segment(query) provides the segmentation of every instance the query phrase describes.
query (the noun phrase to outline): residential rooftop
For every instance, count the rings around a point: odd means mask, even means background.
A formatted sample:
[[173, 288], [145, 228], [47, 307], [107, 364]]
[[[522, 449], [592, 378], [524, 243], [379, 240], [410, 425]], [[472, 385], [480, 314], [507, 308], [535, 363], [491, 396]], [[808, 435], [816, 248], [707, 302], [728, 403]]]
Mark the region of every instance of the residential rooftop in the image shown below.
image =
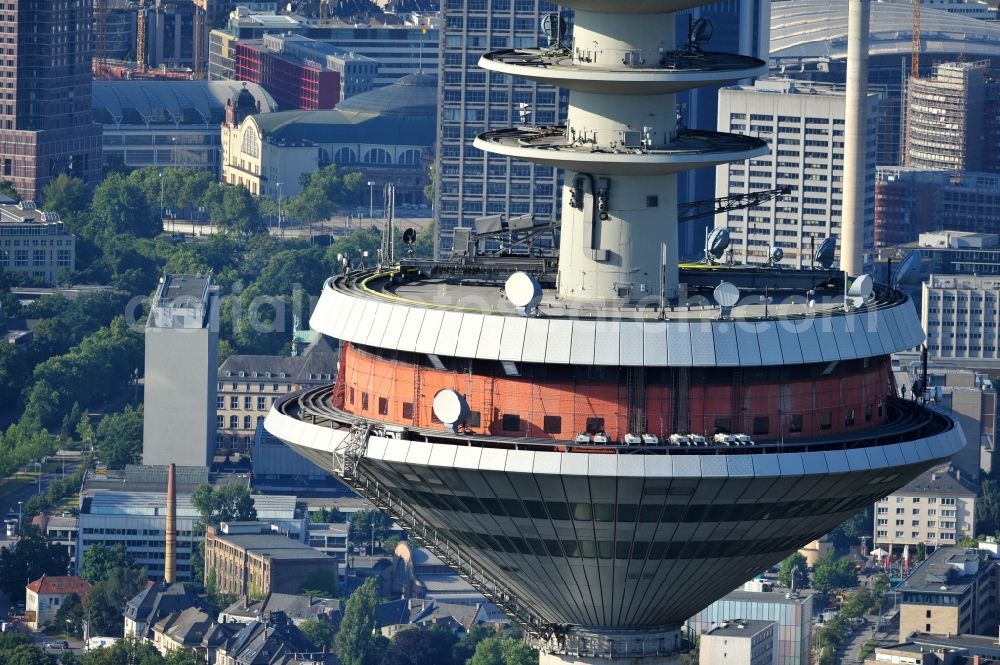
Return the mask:
[[330, 559], [324, 553], [300, 542], [280, 535], [270, 534], [228, 534], [217, 532], [214, 537], [218, 540], [223, 541], [253, 554], [273, 559], [287, 560], [292, 559], [308, 560], [313, 559]]
[[709, 631], [707, 635], [718, 636], [747, 637], [755, 635], [770, 626], [774, 625], [773, 621], [757, 620], [732, 619], [734, 620], [724, 621], [719, 625]]
[[984, 553], [974, 549], [967, 549], [956, 546], [945, 546], [937, 549], [913, 571], [910, 575], [897, 589], [903, 593], [903, 602], [907, 602], [907, 593], [954, 595], [964, 595], [985, 568], [991, 564]]

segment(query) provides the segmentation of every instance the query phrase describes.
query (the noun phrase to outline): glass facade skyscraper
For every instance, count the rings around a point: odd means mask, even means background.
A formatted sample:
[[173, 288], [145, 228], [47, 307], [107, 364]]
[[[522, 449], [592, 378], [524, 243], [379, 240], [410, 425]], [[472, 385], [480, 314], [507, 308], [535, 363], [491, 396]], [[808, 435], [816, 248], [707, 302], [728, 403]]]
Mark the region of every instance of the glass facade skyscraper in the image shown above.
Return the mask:
[[[556, 5], [538, 0], [443, 0], [442, 9], [438, 136], [435, 170], [435, 211], [438, 222], [436, 252], [450, 254], [454, 227], [472, 227], [474, 218], [491, 214], [504, 214], [508, 217], [531, 213], [539, 220], [551, 218], [558, 213], [559, 179], [556, 169], [486, 153], [472, 146], [472, 139], [485, 131], [521, 124], [548, 125], [559, 124], [565, 120], [566, 95], [557, 88], [480, 69], [477, 65], [482, 52], [507, 48], [531, 48], [544, 45], [547, 39], [540, 27], [542, 17], [559, 10]], [[563, 16], [568, 20], [570, 12], [563, 11]]]

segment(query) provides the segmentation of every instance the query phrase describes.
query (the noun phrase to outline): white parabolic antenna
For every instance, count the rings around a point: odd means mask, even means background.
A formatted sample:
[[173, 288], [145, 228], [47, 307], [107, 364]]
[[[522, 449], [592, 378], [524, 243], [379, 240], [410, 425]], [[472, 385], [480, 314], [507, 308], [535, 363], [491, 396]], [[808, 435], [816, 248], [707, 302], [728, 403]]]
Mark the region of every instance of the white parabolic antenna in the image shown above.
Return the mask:
[[507, 299], [525, 315], [532, 312], [542, 300], [542, 289], [537, 279], [529, 273], [519, 271], [512, 274], [506, 281], [504, 289]]
[[723, 281], [713, 290], [713, 297], [720, 307], [730, 308], [736, 305], [740, 296], [740, 291], [734, 284]]
[[469, 410], [468, 405], [464, 397], [456, 391], [449, 389], [442, 389], [437, 392], [434, 397], [432, 406], [434, 414], [441, 422], [450, 427], [464, 423], [468, 416]]
[[866, 299], [871, 295], [874, 289], [873, 277], [869, 274], [863, 274], [854, 280], [848, 291], [848, 295], [855, 298]]

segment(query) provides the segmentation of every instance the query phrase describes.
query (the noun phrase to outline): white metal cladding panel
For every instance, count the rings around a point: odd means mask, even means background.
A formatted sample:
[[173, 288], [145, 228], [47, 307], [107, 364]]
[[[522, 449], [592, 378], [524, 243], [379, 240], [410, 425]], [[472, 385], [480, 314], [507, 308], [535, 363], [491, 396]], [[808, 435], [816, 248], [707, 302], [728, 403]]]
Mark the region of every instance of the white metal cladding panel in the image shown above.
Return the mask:
[[480, 336], [480, 340], [477, 352], [475, 357], [494, 360], [498, 359], [501, 338], [503, 326], [503, 317], [493, 316], [485, 316]]
[[844, 452], [846, 456], [849, 467], [851, 471], [864, 470], [870, 469], [871, 465], [867, 454], [864, 449], [849, 449]]
[[620, 477], [646, 477], [645, 460], [650, 456], [644, 455], [614, 455], [617, 462], [617, 475]]
[[873, 311], [868, 311], [858, 317], [860, 325], [864, 332], [865, 339], [869, 346], [869, 354], [873, 356], [882, 355], [886, 352], [882, 344], [882, 340], [877, 328], [879, 315]]
[[365, 305], [362, 315], [355, 330], [352, 335], [353, 341], [361, 344], [366, 343], [367, 338], [370, 331], [373, 326], [376, 312], [380, 303], [376, 301], [367, 301]]
[[425, 314], [417, 339], [415, 351], [421, 353], [433, 353], [441, 326], [443, 319], [444, 312], [439, 310], [428, 310]]
[[536, 451], [533, 462], [533, 472], [536, 474], [558, 475], [561, 470], [561, 462], [562, 454], [557, 452], [541, 451]]
[[573, 329], [572, 320], [550, 320], [548, 336], [546, 343], [546, 349], [545, 362], [549, 363], [568, 364], [570, 359], [571, 344]]
[[923, 342], [925, 337], [918, 315], [912, 303], [908, 302], [897, 310], [897, 323], [900, 328], [900, 333], [908, 349], [917, 346]]
[[310, 315], [309, 324], [312, 329], [334, 337], [338, 336], [343, 323], [343, 319], [347, 317], [353, 304], [351, 300], [342, 301], [336, 292], [324, 289], [321, 295], [316, 307]]
[[841, 360], [839, 348], [835, 338], [836, 333], [833, 322], [834, 317], [828, 316], [822, 316], [814, 319], [814, 327], [823, 361]]
[[668, 365], [668, 356], [666, 323], [659, 321], [643, 323], [643, 364], [647, 367], [662, 367]]
[[404, 332], [400, 340], [399, 349], [405, 351], [414, 351], [416, 347], [417, 338], [422, 325], [426, 310], [418, 308], [408, 308], [408, 313], [404, 328]]
[[893, 307], [885, 310], [887, 327], [894, 344], [894, 350], [901, 350], [905, 348], [905, 340], [901, 334], [897, 323], [898, 311], [898, 307]]
[[885, 468], [889, 466], [888, 460], [882, 446], [871, 446], [863, 449], [867, 456], [869, 463], [869, 467], [874, 469], [881, 468]]
[[673, 464], [673, 474], [676, 476], [691, 476], [695, 477], [701, 475], [702, 469], [699, 456], [693, 455], [681, 455], [672, 458]]
[[691, 325], [686, 322], [666, 322], [666, 333], [669, 359], [672, 366], [692, 366], [693, 362], [691, 340]]
[[713, 325], [716, 365], [719, 366], [731, 366], [740, 365], [740, 356], [737, 346], [737, 334], [734, 325], [728, 321], [723, 323]]
[[435, 353], [444, 356], [454, 356], [457, 345], [463, 317], [463, 314], [459, 312], [445, 312], [436, 344], [435, 345]]
[[849, 471], [850, 469], [845, 451], [827, 451], [822, 454], [826, 457], [828, 469], [830, 473], [841, 473]]
[[392, 308], [392, 304], [387, 302], [382, 302], [378, 304], [373, 317], [373, 323], [365, 341], [366, 344], [376, 346], [380, 344], [386, 328], [388, 324]]
[[691, 338], [692, 361], [694, 366], [714, 366], [716, 362], [716, 358], [714, 334], [714, 327], [712, 323], [707, 321], [692, 322], [689, 327]]
[[506, 464], [507, 451], [502, 449], [489, 449], [484, 449], [480, 459], [479, 470], [503, 471]]
[[777, 456], [781, 471], [781, 475], [795, 477], [804, 474], [804, 465], [801, 453], [784, 453]]
[[522, 360], [525, 362], [537, 362], [541, 363], [545, 361], [545, 354], [548, 334], [549, 322], [547, 319], [537, 318], [529, 318], [527, 322], [524, 345], [522, 351]]
[[753, 455], [732, 455], [728, 456], [720, 456], [720, 459], [724, 459], [728, 468], [728, 476], [751, 477], [755, 475], [754, 465], [752, 459]]
[[758, 477], [771, 477], [781, 475], [781, 468], [776, 454], [756, 454], [746, 456], [752, 460], [753, 464], [754, 475]]
[[588, 455], [588, 475], [592, 476], [613, 477], [617, 476], [618, 467], [616, 459], [617, 455]]
[[715, 477], [725, 477], [729, 475], [728, 467], [725, 456], [705, 456], [701, 458], [701, 472], [702, 476]]
[[775, 321], [765, 321], [756, 323], [757, 336], [761, 359], [762, 364], [770, 366], [785, 364], [785, 363]]
[[883, 347], [884, 353], [888, 354], [897, 350], [896, 346], [890, 331], [888, 318], [890, 316], [886, 310], [881, 310], [878, 312], [877, 325], [877, 330]]
[[847, 329], [847, 316], [833, 316], [832, 321], [834, 334], [834, 338], [841, 359], [848, 359], [858, 357], [854, 347], [851, 334]]
[[407, 452], [406, 461], [408, 464], [412, 464], [425, 466], [429, 461], [433, 444], [426, 441], [411, 441]]
[[510, 316], [504, 318], [499, 355], [499, 360], [516, 361], [520, 361], [525, 339], [525, 334], [527, 323], [527, 319], [523, 317], [516, 317]]
[[896, 444], [892, 445], [879, 447], [884, 453], [890, 466], [899, 466], [904, 464], [905, 460], [900, 449], [900, 444]]
[[620, 322], [616, 321], [596, 320], [595, 336], [594, 365], [619, 365], [619, 354]]
[[799, 336], [796, 329], [787, 320], [777, 321], [776, 330], [783, 360], [785, 364], [797, 364], [803, 362], [803, 356], [799, 341]]
[[810, 363], [822, 361], [823, 355], [820, 349], [818, 337], [816, 333], [816, 320], [813, 316], [809, 318], [795, 321], [795, 329], [802, 354], [803, 363]]
[[480, 334], [482, 329], [484, 316], [480, 314], [464, 313], [462, 319], [458, 341], [455, 352], [456, 356], [469, 358], [476, 357], [478, 348], [480, 341]]
[[827, 473], [829, 469], [827, 464], [827, 460], [823, 452], [808, 452], [806, 453], [800, 453], [802, 460], [803, 472], [811, 474], [818, 473]]
[[756, 324], [752, 322], [740, 321], [735, 324], [737, 342], [740, 364], [744, 366], [750, 366], [761, 365], [761, 354], [758, 341]]
[[396, 348], [403, 333], [408, 308], [403, 305], [393, 305], [390, 315], [388, 324], [385, 331], [380, 345], [387, 348]]
[[362, 312], [365, 302], [355, 298], [350, 298], [342, 294], [336, 294], [331, 305], [331, 311], [334, 321], [331, 332], [339, 338], [346, 334], [349, 324], [352, 320], [354, 311]]
[[864, 317], [861, 315], [854, 315], [848, 322], [848, 331], [850, 332], [856, 353], [858, 357], [869, 357], [873, 355], [866, 328], [863, 321]]
[[369, 304], [373, 304], [369, 301], [365, 301], [357, 300], [351, 311], [350, 315], [345, 324], [342, 334], [342, 340], [355, 341], [355, 333], [359, 323], [362, 319]]
[[597, 322], [593, 321], [574, 320], [573, 325], [570, 362], [575, 365], [590, 365], [594, 364], [595, 352], [595, 343]]
[[650, 456], [645, 456], [645, 473], [647, 478], [663, 478], [672, 476], [673, 472], [672, 458], [667, 455], [652, 455]]
[[534, 457], [535, 453], [531, 451], [514, 450], [507, 453], [506, 463], [504, 471], [508, 473], [531, 473], [534, 465]]
[[454, 461], [455, 468], [474, 469], [478, 469], [482, 452], [484, 449], [476, 447], [458, 447]]
[[623, 366], [643, 366], [643, 338], [642, 323], [627, 321], [621, 322], [621, 330], [620, 337], [618, 341], [620, 350], [619, 364]]

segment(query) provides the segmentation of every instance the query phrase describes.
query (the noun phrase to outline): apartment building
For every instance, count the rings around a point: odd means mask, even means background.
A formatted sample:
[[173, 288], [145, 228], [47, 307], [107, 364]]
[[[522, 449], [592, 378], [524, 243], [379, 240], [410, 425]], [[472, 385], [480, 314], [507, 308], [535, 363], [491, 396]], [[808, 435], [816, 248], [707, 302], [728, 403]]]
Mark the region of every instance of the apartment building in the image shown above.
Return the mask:
[[0, 204], [0, 265], [3, 271], [19, 274], [54, 284], [60, 274], [75, 270], [75, 236], [66, 230], [57, 213], [38, 210], [30, 200], [14, 204]]
[[915, 632], [949, 635], [965, 634], [996, 635], [998, 604], [998, 563], [986, 551], [949, 546], [939, 548], [917, 567], [897, 589], [900, 593], [899, 638], [901, 642]]
[[778, 625], [772, 621], [735, 619], [723, 622], [718, 626], [701, 635], [699, 641], [699, 665], [730, 665], [737, 663], [744, 665], [773, 665], [777, 663], [777, 641]]
[[[815, 249], [829, 236], [839, 238], [842, 217], [845, 113], [844, 90], [835, 86], [786, 80], [759, 80], [751, 86], [745, 84], [719, 90], [718, 131], [750, 135], [768, 140], [772, 148], [767, 156], [720, 166], [716, 169], [716, 198], [782, 187], [790, 188], [789, 194], [759, 206], [722, 213], [716, 216], [715, 226], [729, 228], [733, 259], [739, 263], [768, 264], [773, 247], [783, 251], [782, 264], [797, 268], [810, 267]], [[864, 227], [865, 247], [872, 247], [874, 240], [874, 191], [876, 128], [878, 97], [870, 93], [866, 142], [866, 182]], [[874, 256], [866, 255], [866, 263], [873, 261]]]
[[975, 510], [977, 493], [975, 485], [962, 475], [961, 471], [949, 463], [928, 470], [896, 492], [875, 502], [875, 545], [899, 555], [905, 546], [914, 547], [920, 543], [930, 547], [953, 545], [965, 537], [975, 537]]
[[1000, 359], [1000, 276], [956, 275], [932, 275], [923, 283], [921, 310], [922, 323], [926, 334], [928, 351], [934, 358]]

